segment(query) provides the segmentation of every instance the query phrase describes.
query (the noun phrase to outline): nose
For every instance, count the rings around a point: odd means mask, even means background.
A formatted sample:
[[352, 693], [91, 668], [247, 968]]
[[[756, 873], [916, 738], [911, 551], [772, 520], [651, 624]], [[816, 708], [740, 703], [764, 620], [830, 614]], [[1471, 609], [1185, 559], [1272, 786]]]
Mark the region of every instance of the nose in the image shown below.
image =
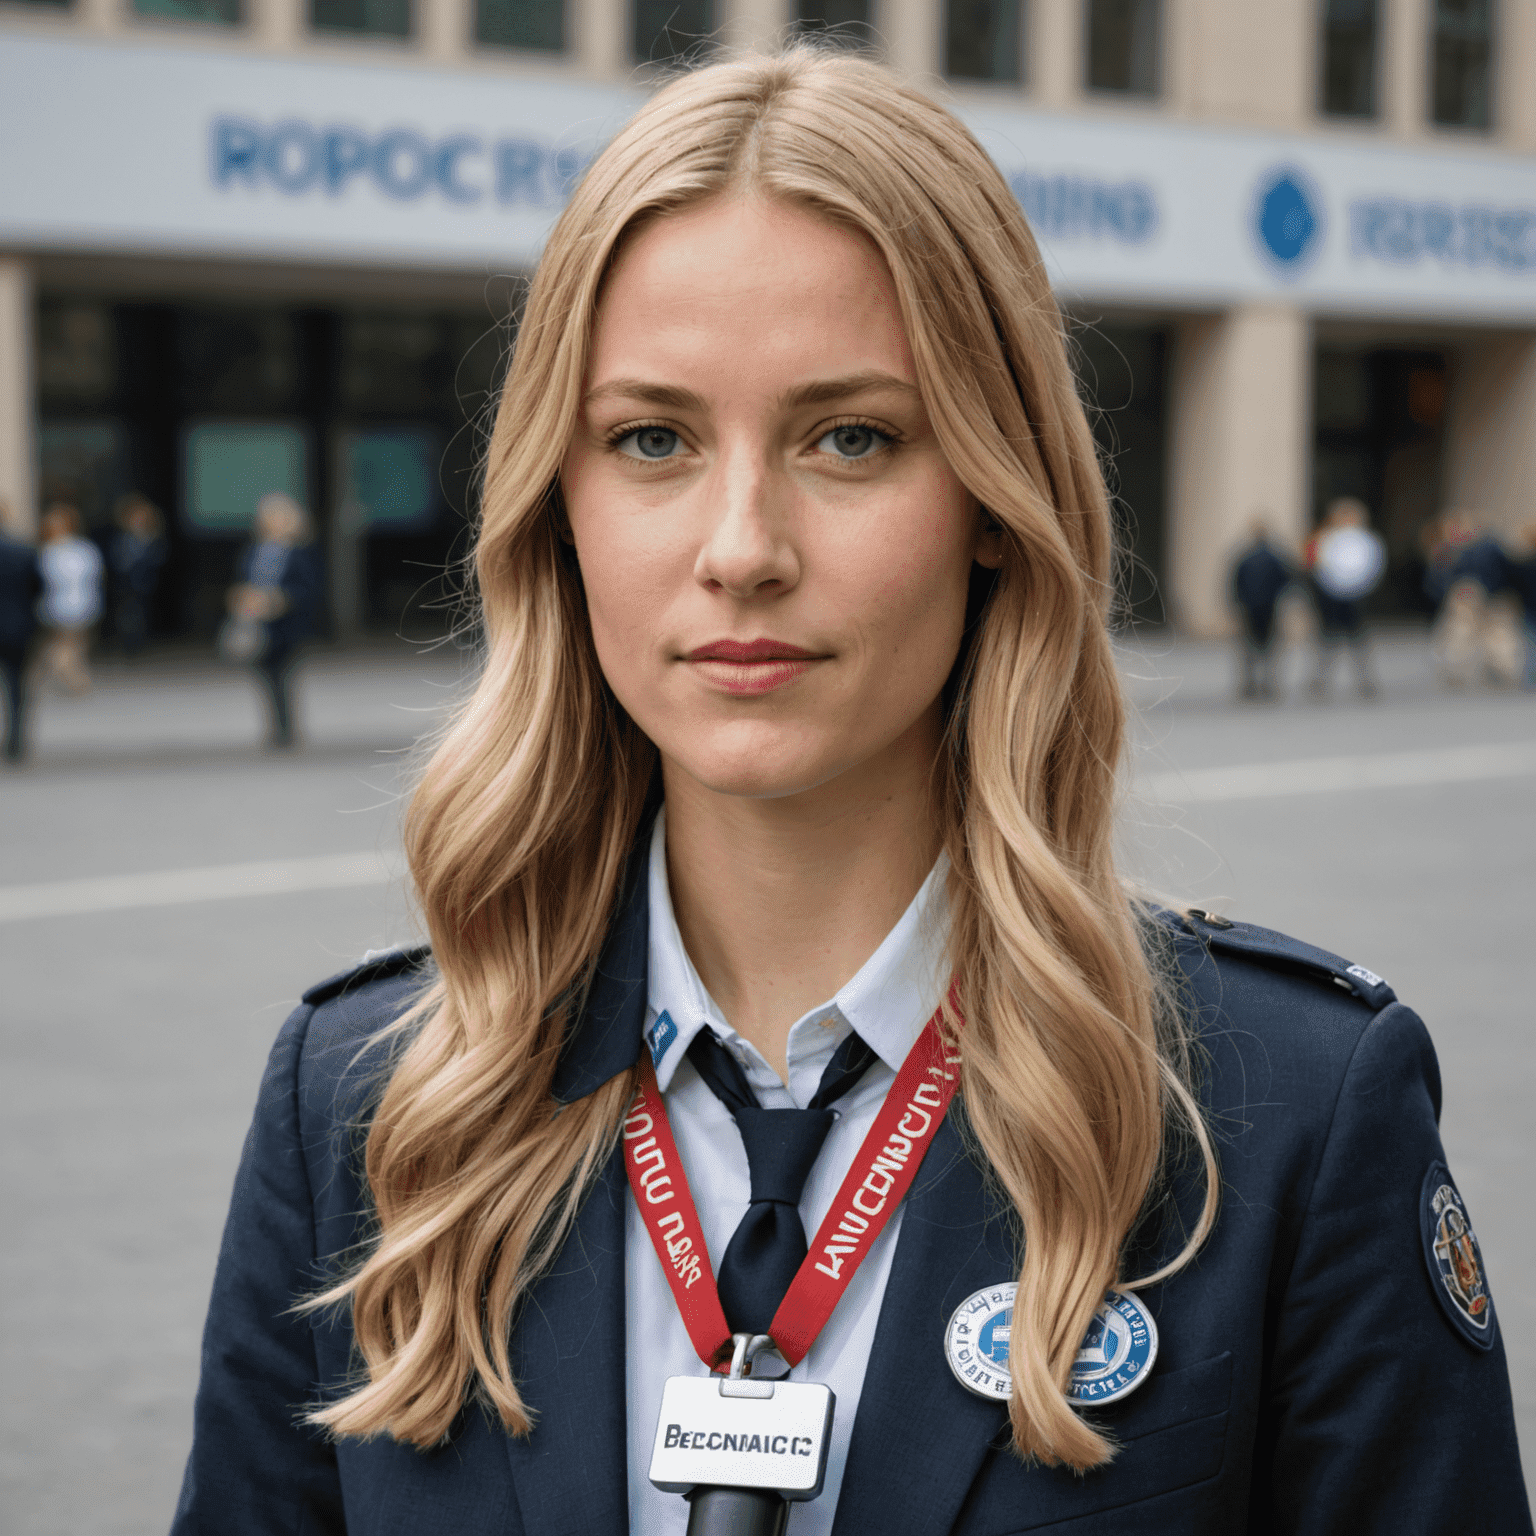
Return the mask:
[[694, 578], [706, 588], [741, 600], [781, 595], [798, 584], [801, 562], [785, 514], [786, 489], [760, 454], [745, 447], [722, 458], [706, 491], [711, 503], [709, 526], [696, 558]]

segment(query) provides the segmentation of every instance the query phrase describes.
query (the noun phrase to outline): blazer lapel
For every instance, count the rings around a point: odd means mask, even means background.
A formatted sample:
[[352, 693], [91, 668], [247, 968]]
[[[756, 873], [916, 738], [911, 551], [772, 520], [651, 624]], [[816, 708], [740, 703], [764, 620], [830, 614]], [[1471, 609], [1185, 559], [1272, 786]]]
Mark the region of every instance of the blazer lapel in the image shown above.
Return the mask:
[[885, 1536], [932, 1536], [950, 1529], [992, 1443], [1002, 1443], [1007, 1427], [1006, 1404], [985, 1400], [959, 1385], [947, 1363], [944, 1334], [952, 1312], [969, 1294], [1017, 1276], [1010, 1217], [988, 1197], [980, 1168], [967, 1156], [955, 1120], [964, 1110], [957, 1104], [935, 1139], [908, 1197], [856, 1418], [833, 1530], [835, 1536], [878, 1530]]
[[625, 1392], [626, 1365], [624, 1273], [625, 1181], [617, 1149], [580, 1211], [575, 1227], [552, 1268], [531, 1292], [514, 1333], [513, 1352], [520, 1387], [538, 1419], [529, 1438], [506, 1440], [513, 1481], [527, 1536], [623, 1536], [628, 1528]]
[[[558, 1259], [529, 1295], [512, 1335], [513, 1359], [520, 1387], [538, 1419], [529, 1438], [507, 1440], [514, 1485], [527, 1536], [624, 1536], [628, 1529], [624, 1243], [627, 1184], [617, 1147], [583, 1206]], [[552, 1095], [562, 1103], [581, 1098], [638, 1061], [645, 1018], [648, 955], [647, 838], [642, 832], [627, 869], [614, 920], [583, 1002], [558, 1061]]]

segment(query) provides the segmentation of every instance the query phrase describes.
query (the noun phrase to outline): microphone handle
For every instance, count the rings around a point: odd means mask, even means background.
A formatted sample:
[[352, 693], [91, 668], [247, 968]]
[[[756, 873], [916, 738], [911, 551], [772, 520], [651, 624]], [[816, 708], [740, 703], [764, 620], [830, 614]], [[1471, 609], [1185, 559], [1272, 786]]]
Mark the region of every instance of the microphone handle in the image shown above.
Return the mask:
[[788, 1503], [775, 1491], [735, 1487], [700, 1487], [685, 1496], [691, 1506], [686, 1536], [784, 1536], [788, 1513]]

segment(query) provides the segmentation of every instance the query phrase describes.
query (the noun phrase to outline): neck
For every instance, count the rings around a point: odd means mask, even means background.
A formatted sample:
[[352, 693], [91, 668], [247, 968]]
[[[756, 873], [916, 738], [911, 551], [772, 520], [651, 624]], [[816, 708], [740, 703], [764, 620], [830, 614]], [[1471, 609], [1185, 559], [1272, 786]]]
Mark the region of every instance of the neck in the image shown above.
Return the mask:
[[664, 761], [669, 887], [681, 937], [700, 978], [735, 1030], [753, 1044], [787, 1081], [787, 1037], [795, 1021], [833, 996], [862, 966], [904, 913], [936, 859], [943, 841], [932, 808], [931, 769], [938, 746], [936, 730], [925, 720], [918, 740], [901, 739], [876, 760], [800, 794], [775, 799], [748, 799], [717, 794]]

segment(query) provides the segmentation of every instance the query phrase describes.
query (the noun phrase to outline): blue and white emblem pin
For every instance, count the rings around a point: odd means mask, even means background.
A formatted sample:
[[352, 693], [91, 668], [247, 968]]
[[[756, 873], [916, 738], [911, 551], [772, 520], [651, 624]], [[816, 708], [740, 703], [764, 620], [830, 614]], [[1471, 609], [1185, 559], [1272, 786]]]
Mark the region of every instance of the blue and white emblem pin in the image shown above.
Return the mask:
[[[1155, 1322], [1133, 1293], [1111, 1291], [1094, 1317], [1071, 1370], [1066, 1396], [1074, 1406], [1085, 1407], [1116, 1401], [1134, 1391], [1152, 1370], [1159, 1349]], [[953, 1313], [945, 1335], [946, 1358], [960, 1385], [985, 1398], [1006, 1400], [1013, 1390], [1008, 1357], [1016, 1285], [1010, 1282], [983, 1289], [968, 1297]]]
[[1070, 1373], [1067, 1395], [1074, 1406], [1087, 1407], [1112, 1402], [1124, 1397], [1142, 1384], [1154, 1365], [1158, 1350], [1158, 1335], [1155, 1323], [1134, 1293], [1111, 1291], [1093, 1318]]
[[659, 1066], [661, 1059], [678, 1035], [678, 1028], [667, 1011], [662, 1010], [646, 1037], [653, 1064]]
[[962, 1386], [984, 1398], [1007, 1400], [1013, 1391], [1008, 1361], [1012, 1309], [1017, 1287], [1010, 1282], [980, 1290], [964, 1300], [951, 1317], [945, 1336], [946, 1355], [951, 1369]]

